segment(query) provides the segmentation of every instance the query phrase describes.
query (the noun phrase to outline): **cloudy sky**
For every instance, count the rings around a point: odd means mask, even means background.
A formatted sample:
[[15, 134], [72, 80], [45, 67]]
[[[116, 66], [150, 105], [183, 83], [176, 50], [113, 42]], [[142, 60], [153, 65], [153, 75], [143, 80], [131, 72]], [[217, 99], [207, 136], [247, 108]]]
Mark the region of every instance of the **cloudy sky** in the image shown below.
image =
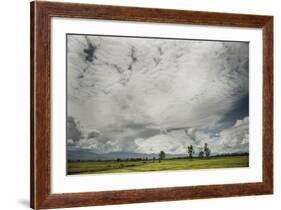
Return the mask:
[[249, 125], [248, 110], [249, 103], [248, 70], [249, 60], [248, 53], [248, 43], [215, 41], [166, 39], [99, 36], [67, 35], [67, 140], [68, 150], [76, 151], [89, 150], [96, 153], [120, 152], [157, 153], [161, 150], [171, 154], [186, 154], [186, 146], [192, 144], [197, 154], [204, 143], [208, 143], [213, 154], [219, 153], [248, 152], [249, 143], [248, 129]]

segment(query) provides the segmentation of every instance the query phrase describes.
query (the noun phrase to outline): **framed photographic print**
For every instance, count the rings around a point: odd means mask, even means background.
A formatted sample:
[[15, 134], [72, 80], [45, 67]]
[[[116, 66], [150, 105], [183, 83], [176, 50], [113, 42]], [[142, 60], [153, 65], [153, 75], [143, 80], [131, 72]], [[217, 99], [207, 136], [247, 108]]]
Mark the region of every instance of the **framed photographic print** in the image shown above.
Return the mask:
[[160, 9], [35, 1], [31, 3], [31, 208], [38, 209], [149, 202], [266, 194], [273, 194], [273, 16], [268, 16]]

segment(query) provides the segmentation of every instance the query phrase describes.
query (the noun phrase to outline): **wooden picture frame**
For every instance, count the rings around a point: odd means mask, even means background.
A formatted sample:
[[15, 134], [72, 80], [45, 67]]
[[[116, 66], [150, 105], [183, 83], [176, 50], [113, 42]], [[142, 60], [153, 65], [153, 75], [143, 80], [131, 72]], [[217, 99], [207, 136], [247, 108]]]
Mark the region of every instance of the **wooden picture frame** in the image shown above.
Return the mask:
[[[37, 209], [56, 208], [132, 203], [166, 201], [223, 197], [256, 195], [273, 193], [273, 16], [267, 16], [223, 13], [190, 11], [112, 6], [93, 5], [89, 4], [60, 3], [39, 1], [31, 2], [31, 184], [30, 189], [31, 208]], [[50, 22], [52, 17], [80, 18], [84, 19], [119, 20], [164, 23], [187, 24], [256, 28], [262, 29], [263, 39], [263, 135], [263, 157], [262, 182], [252, 183], [195, 186], [160, 188], [112, 191], [51, 194], [51, 179], [50, 175], [51, 165], [50, 159], [51, 149], [50, 145], [51, 127], [51, 91], [50, 58], [51, 60], [50, 38], [51, 26]]]

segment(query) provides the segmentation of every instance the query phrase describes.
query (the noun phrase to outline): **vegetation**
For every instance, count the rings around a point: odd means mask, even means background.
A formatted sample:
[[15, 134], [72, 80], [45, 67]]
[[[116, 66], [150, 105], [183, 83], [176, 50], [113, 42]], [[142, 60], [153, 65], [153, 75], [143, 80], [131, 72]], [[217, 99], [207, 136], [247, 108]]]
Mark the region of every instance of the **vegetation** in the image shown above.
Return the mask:
[[160, 158], [161, 151], [159, 154], [159, 161], [155, 161], [155, 158], [151, 159], [127, 159], [123, 160], [119, 158], [118, 160], [104, 161], [69, 161], [67, 167], [67, 174], [85, 174], [108, 173], [135, 172], [159, 171], [168, 170], [180, 170], [199, 169], [222, 168], [245, 167], [249, 167], [249, 158], [247, 153], [242, 153], [240, 154], [236, 153], [232, 155], [224, 154], [226, 155], [214, 156], [210, 157], [205, 154], [206, 157], [193, 157], [193, 161], [189, 161], [186, 157], [171, 159], [165, 159], [165, 154], [164, 150]]
[[159, 156], [159, 164], [161, 161], [162, 160], [164, 159], [166, 154], [165, 153], [164, 151], [160, 151]]
[[169, 170], [177, 170], [200, 169], [221, 168], [244, 167], [249, 167], [249, 157], [248, 153], [242, 153], [222, 154], [214, 156], [215, 155], [211, 156], [211, 150], [206, 142], [199, 152], [197, 157], [193, 157], [195, 151], [192, 145], [186, 146], [187, 152], [187, 156], [183, 157], [167, 158], [165, 160], [166, 154], [164, 151], [160, 151], [158, 155], [158, 162], [155, 156], [149, 159], [148, 157], [142, 158], [129, 158], [125, 159], [117, 158], [116, 160], [74, 161], [68, 161], [67, 170], [67, 174], [81, 174], [104, 173], [136, 172], [156, 171]]
[[204, 148], [205, 155], [208, 159], [209, 158], [211, 154], [211, 150], [209, 148], [207, 143], [205, 143]]
[[200, 158], [203, 158], [204, 154], [203, 150], [202, 152], [201, 150], [198, 154], [199, 159]]
[[189, 159], [192, 160], [194, 152], [193, 146], [191, 145], [187, 147]]

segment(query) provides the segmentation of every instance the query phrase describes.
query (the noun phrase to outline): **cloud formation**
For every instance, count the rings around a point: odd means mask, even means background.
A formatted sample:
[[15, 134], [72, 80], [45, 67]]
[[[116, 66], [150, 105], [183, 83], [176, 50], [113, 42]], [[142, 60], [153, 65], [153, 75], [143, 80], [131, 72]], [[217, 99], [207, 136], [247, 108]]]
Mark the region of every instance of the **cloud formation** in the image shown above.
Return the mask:
[[[85, 148], [102, 153], [114, 151], [126, 151], [148, 153], [158, 152], [162, 150], [175, 154], [185, 153], [187, 144], [192, 144], [199, 148], [207, 141], [216, 153], [248, 151], [248, 111], [247, 111], [237, 120], [234, 113], [230, 122], [230, 113], [234, 112], [239, 101], [248, 96], [248, 43], [238, 42], [206, 41], [163, 39], [154, 39], [98, 36], [68, 35], [67, 91], [68, 95], [68, 116], [80, 122], [80, 137], [73, 135], [74, 131], [70, 131], [67, 138], [76, 144], [71, 146], [71, 148], [81, 149]], [[248, 110], [248, 103], [241, 108]], [[220, 124], [228, 125], [228, 127], [219, 126]]]

